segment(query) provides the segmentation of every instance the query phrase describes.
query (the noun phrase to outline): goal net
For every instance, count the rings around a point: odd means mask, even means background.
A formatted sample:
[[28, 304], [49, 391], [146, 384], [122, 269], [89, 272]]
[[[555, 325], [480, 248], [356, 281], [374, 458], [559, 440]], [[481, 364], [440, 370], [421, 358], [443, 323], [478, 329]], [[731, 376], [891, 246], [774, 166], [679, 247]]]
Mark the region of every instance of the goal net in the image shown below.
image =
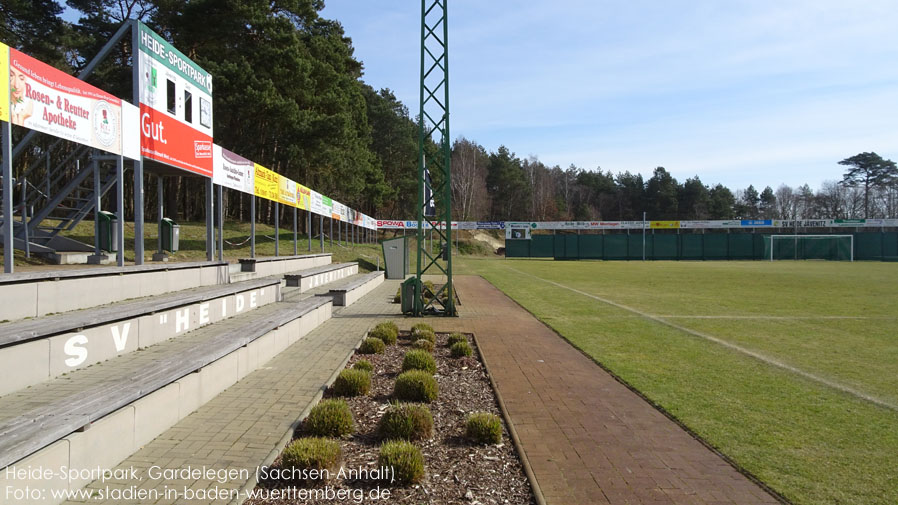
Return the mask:
[[765, 257], [770, 260], [799, 260], [816, 259], [840, 261], [853, 261], [853, 235], [772, 235], [764, 237]]

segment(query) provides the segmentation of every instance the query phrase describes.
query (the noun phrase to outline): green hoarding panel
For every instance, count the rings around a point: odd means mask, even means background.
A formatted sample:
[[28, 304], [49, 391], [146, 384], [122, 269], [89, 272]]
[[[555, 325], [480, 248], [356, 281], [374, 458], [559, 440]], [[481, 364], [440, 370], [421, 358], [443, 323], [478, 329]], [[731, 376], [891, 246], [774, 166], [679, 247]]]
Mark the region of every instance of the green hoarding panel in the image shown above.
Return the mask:
[[883, 234], [883, 244], [882, 251], [885, 259], [893, 261], [898, 260], [898, 232], [888, 232]]
[[884, 253], [884, 242], [888, 242], [884, 233], [878, 232], [872, 233], [858, 233], [854, 234], [855, 240], [855, 259], [860, 260], [878, 260], [883, 259]]
[[681, 245], [681, 253], [680, 258], [684, 260], [700, 260], [704, 258], [704, 246], [703, 239], [705, 235], [697, 234], [680, 235]]
[[554, 235], [532, 235], [530, 250], [530, 257], [549, 258], [554, 256]]
[[759, 260], [765, 258], [764, 254], [765, 250], [765, 239], [763, 234], [753, 234], [753, 259]]
[[556, 260], [565, 258], [565, 239], [563, 235], [553, 235], [554, 243], [553, 256]]
[[729, 258], [729, 234], [720, 233], [722, 234], [708, 234], [702, 235], [703, 249], [703, 258], [709, 260], [723, 260]]
[[728, 259], [749, 260], [754, 258], [754, 243], [753, 236], [750, 234], [728, 234]]
[[530, 257], [531, 241], [529, 240], [508, 240], [505, 242], [506, 248], [506, 257], [511, 258]]
[[675, 260], [679, 259], [678, 248], [678, 239], [679, 235], [673, 234], [654, 234], [652, 242], [652, 259], [659, 260]]
[[579, 254], [581, 259], [603, 259], [603, 235], [579, 235]]
[[563, 235], [565, 244], [564, 250], [564, 254], [563, 258], [571, 260], [579, 259], [579, 235], [567, 234], [569, 235]]
[[[628, 259], [637, 260], [641, 260], [643, 257], [643, 236], [641, 233], [637, 235], [632, 234], [627, 236], [628, 238]], [[645, 258], [648, 260], [652, 259], [652, 247], [651, 236], [647, 235], [645, 237]]]
[[604, 253], [603, 258], [607, 260], [621, 260], [628, 259], [627, 246], [628, 235], [616, 234], [604, 235], [603, 245]]

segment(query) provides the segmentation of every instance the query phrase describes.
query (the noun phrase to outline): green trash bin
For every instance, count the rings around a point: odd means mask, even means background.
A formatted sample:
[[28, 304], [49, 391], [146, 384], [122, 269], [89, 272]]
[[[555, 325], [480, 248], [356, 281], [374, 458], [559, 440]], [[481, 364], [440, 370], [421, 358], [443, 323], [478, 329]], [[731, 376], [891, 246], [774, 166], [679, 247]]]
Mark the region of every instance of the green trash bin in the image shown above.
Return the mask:
[[117, 217], [114, 213], [106, 211], [100, 211], [97, 216], [99, 227], [99, 245], [100, 249], [110, 252], [117, 252], [118, 240], [118, 225], [116, 227]]
[[180, 226], [178, 225], [172, 220], [168, 218], [162, 218], [161, 223], [162, 249], [173, 253], [178, 251], [179, 247], [179, 236]]
[[415, 298], [415, 285], [417, 281], [417, 277], [410, 277], [401, 284], [401, 311], [406, 314], [414, 312]]

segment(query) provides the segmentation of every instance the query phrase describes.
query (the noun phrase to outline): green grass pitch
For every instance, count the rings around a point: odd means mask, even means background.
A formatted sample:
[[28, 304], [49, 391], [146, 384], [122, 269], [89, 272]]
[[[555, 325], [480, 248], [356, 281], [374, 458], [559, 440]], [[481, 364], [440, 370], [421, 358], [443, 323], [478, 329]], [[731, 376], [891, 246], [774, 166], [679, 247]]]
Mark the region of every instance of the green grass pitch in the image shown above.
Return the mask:
[[898, 504], [898, 264], [856, 262], [562, 262], [547, 260], [464, 260], [458, 261], [457, 273], [482, 275], [590, 356], [680, 420], [702, 438], [791, 501], [800, 504]]

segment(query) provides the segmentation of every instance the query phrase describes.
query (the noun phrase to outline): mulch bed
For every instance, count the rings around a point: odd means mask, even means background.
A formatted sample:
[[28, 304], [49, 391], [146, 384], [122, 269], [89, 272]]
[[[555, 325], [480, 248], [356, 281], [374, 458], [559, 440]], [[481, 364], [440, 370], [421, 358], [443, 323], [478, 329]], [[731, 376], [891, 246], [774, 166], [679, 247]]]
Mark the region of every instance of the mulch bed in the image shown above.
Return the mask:
[[[476, 347], [473, 357], [452, 358], [446, 345], [448, 334], [438, 333], [434, 355], [437, 365], [438, 399], [429, 405], [434, 419], [434, 428], [432, 438], [414, 443], [421, 449], [425, 462], [426, 476], [420, 483], [405, 487], [392, 486], [375, 480], [352, 480], [334, 479], [329, 482], [313, 485], [310, 489], [318, 488], [323, 493], [317, 498], [289, 499], [249, 500], [246, 504], [350, 504], [367, 503], [502, 504], [536, 504], [519, 458], [503, 420], [503, 441], [500, 445], [486, 446], [471, 445], [464, 437], [465, 416], [473, 412], [483, 411], [501, 415], [485, 369], [477, 357]], [[364, 355], [356, 353], [349, 361], [348, 368], [361, 359], [366, 359], [373, 364], [372, 389], [368, 396], [346, 399], [353, 413], [357, 430], [351, 437], [340, 440], [343, 454], [343, 467], [349, 469], [376, 469], [381, 440], [377, 434], [377, 425], [391, 398], [395, 379], [399, 374], [404, 353], [412, 348], [406, 332], [401, 332], [398, 344], [386, 347], [385, 353], [380, 355]], [[259, 484], [259, 489], [287, 490], [300, 485], [294, 482], [268, 481]], [[372, 490], [389, 488], [389, 499], [373, 499]], [[294, 434], [298, 438], [304, 435], [301, 428]], [[341, 499], [338, 492], [351, 493]], [[469, 333], [468, 341], [474, 348], [474, 342]], [[334, 396], [329, 389], [324, 398]], [[273, 466], [281, 464], [279, 458]], [[329, 494], [324, 496], [325, 487]]]

